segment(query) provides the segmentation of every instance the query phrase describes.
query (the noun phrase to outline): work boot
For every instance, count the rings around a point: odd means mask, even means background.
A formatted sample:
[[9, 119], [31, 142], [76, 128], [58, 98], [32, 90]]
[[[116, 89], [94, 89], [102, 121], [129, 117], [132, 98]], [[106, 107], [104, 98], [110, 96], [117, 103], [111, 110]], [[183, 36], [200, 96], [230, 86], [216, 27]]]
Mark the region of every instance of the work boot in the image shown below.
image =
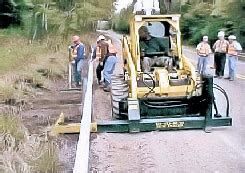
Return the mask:
[[81, 88], [81, 82], [77, 83], [76, 82], [76, 87], [79, 88]]
[[228, 77], [223, 78], [229, 80], [232, 78]]
[[223, 117], [219, 114], [214, 114], [214, 117], [218, 118]]
[[110, 86], [108, 84], [108, 86], [103, 88], [104, 91], [106, 92], [110, 92]]
[[104, 82], [100, 82], [102, 83], [98, 86], [101, 88], [105, 88], [106, 86]]

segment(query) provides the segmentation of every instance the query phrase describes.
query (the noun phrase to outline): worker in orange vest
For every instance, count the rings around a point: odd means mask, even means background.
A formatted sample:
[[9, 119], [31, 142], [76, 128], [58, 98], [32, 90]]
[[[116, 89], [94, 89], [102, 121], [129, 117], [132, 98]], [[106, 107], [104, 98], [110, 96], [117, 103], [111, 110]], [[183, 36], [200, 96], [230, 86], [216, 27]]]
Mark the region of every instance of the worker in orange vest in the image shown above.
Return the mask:
[[209, 58], [209, 54], [212, 53], [210, 45], [208, 43], [208, 36], [203, 36], [203, 41], [197, 45], [197, 49], [196, 47], [198, 58], [198, 62], [197, 67], [198, 73], [204, 75], [206, 73], [206, 69], [208, 62]]
[[228, 38], [229, 42], [227, 56], [228, 54], [228, 60], [229, 72], [229, 76], [226, 78], [224, 79], [227, 79], [231, 81], [233, 81], [235, 78], [236, 69], [236, 65], [238, 58], [238, 52], [239, 54], [242, 50], [242, 48], [239, 42], [236, 41], [236, 36], [232, 35], [231, 34]]
[[215, 70], [215, 78], [222, 78], [224, 75], [224, 71], [226, 60], [226, 55], [228, 47], [228, 43], [229, 44], [227, 40], [225, 40], [225, 33], [223, 31], [219, 31], [221, 32], [218, 32], [218, 39], [213, 46], [214, 54], [214, 61], [216, 69]]

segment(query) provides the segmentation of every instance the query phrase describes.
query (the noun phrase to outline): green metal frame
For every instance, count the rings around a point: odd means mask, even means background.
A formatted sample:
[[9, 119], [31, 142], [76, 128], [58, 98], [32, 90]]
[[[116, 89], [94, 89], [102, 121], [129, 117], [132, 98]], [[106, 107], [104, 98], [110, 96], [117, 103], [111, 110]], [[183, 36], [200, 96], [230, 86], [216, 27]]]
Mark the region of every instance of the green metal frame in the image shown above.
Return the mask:
[[[182, 118], [173, 118], [151, 119], [144, 119], [137, 121], [139, 122], [134, 122], [134, 126], [133, 130], [130, 126], [132, 122], [128, 120], [122, 120], [104, 121], [100, 121], [96, 123], [97, 128], [93, 128], [97, 130], [91, 132], [94, 132], [126, 132], [137, 132], [158, 131], [174, 130], [193, 129], [203, 129], [205, 130], [207, 126], [207, 122], [205, 118], [206, 117], [186, 117]], [[232, 124], [232, 118], [228, 117], [224, 117], [220, 118], [215, 118], [209, 119], [208, 124], [209, 130], [211, 130], [211, 127], [227, 126], [231, 126]], [[205, 132], [209, 132], [211, 131], [207, 131]], [[136, 131], [134, 130], [139, 129]]]
[[[194, 112], [189, 114], [185, 111], [185, 107], [180, 109], [183, 109], [181, 114], [174, 114], [177, 112], [172, 112], [172, 114], [168, 114], [164, 107], [160, 113], [163, 116], [158, 116], [152, 115], [156, 111], [160, 111], [157, 107], [154, 111], [149, 111], [147, 115], [142, 116], [140, 113], [140, 107], [139, 100], [131, 98], [127, 99], [127, 108], [123, 108], [127, 110], [127, 120], [116, 120], [100, 121], [91, 123], [91, 132], [114, 132], [112, 133], [120, 132], [118, 133], [129, 132], [133, 133], [136, 132], [159, 131], [173, 130], [194, 129], [203, 129], [207, 132], [211, 132], [213, 127], [228, 126], [232, 126], [232, 118], [228, 114], [224, 117], [216, 118], [213, 117], [212, 109], [214, 101], [213, 88], [213, 80], [212, 76], [206, 76], [202, 78], [204, 78], [203, 91], [202, 98], [205, 98], [205, 100], [202, 104], [198, 106], [198, 112], [196, 112], [196, 108], [190, 111]], [[53, 134], [64, 133], [76, 133], [80, 131], [80, 123], [68, 124], [64, 124], [64, 116], [62, 113], [53, 130]], [[190, 102], [196, 102], [194, 100]], [[175, 106], [173, 109], [177, 109]], [[229, 109], [227, 112], [229, 113]]]
[[[97, 123], [95, 128], [97, 132], [136, 132], [160, 130], [169, 130], [192, 129], [203, 129], [207, 132], [211, 132], [212, 127], [225, 126], [232, 126], [232, 118], [227, 115], [225, 116], [227, 117], [213, 118], [212, 107], [214, 102], [213, 85], [213, 76], [203, 76], [203, 81], [204, 81], [202, 89], [202, 96], [198, 97], [190, 102], [194, 103], [194, 102], [199, 100], [201, 104], [197, 104], [192, 108], [189, 104], [190, 109], [186, 112], [186, 106], [181, 108], [176, 105], [172, 108], [171, 114], [169, 114], [169, 109], [165, 108], [160, 109], [157, 107], [152, 110], [147, 112], [147, 115], [140, 115], [141, 109], [145, 106], [141, 104], [139, 99], [132, 99], [132, 98], [125, 100], [119, 104], [122, 107], [119, 106], [119, 111], [123, 113], [123, 115], [127, 114], [128, 120], [122, 120], [102, 121]], [[165, 101], [171, 101], [171, 98], [167, 98]], [[181, 99], [184, 101], [187, 99]], [[176, 111], [177, 108], [180, 111]], [[164, 101], [164, 99], [160, 100]]]

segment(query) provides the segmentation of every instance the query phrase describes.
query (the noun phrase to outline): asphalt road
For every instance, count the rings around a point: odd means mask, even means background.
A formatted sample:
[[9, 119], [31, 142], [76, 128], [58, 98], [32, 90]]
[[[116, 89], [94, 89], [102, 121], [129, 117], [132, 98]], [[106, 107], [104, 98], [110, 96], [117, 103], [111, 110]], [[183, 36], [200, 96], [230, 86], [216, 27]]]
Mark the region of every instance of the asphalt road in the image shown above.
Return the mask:
[[[244, 67], [245, 63], [238, 61], [238, 77], [235, 81], [231, 82], [224, 79], [214, 79], [215, 82], [226, 90], [230, 99], [230, 114], [233, 118], [233, 127], [217, 128], [213, 129], [212, 133], [206, 133], [201, 130], [169, 131], [163, 132], [155, 132], [131, 134], [112, 134], [108, 133], [96, 134], [94, 138], [91, 142], [91, 150], [90, 171], [101, 172], [149, 172], [164, 173], [162, 172], [187, 173], [241, 173], [245, 172], [245, 115], [243, 114], [245, 111], [244, 105], [245, 101], [245, 71]], [[184, 47], [183, 52], [195, 64], [197, 60], [195, 52], [192, 48]], [[215, 92], [217, 102], [222, 114], [226, 107], [224, 99], [219, 93]], [[117, 48], [120, 48], [120, 35], [107, 30], [106, 34], [112, 37]], [[208, 72], [213, 75], [214, 71], [209, 68]], [[211, 56], [209, 66], [213, 65]]]

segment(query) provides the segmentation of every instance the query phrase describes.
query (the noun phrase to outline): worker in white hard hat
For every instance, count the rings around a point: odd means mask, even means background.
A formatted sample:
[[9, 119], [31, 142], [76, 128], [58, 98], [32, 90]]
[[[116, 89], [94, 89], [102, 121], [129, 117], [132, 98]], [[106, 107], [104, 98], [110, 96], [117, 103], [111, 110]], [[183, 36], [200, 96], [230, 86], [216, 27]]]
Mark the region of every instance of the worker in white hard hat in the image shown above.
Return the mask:
[[99, 35], [98, 39], [97, 37], [97, 42], [103, 40], [105, 40], [105, 36], [103, 35]]
[[81, 77], [81, 73], [83, 65], [84, 60], [85, 56], [84, 58], [85, 47], [83, 43], [81, 43], [80, 38], [78, 35], [74, 35], [73, 37], [72, 35], [72, 41], [73, 45], [71, 46], [70, 46], [72, 50], [72, 56], [74, 59], [73, 67], [74, 77], [76, 85], [76, 87], [81, 87], [81, 83], [82, 81]]
[[97, 39], [97, 51], [95, 52], [99, 53], [96, 55], [98, 55], [99, 63], [96, 69], [96, 73], [99, 86], [104, 81], [101, 81], [101, 74], [104, 68], [104, 65], [107, 58], [108, 50], [109, 46], [104, 35], [99, 35], [99, 37]]
[[211, 53], [212, 53], [210, 45], [208, 43], [208, 36], [203, 36], [203, 38], [202, 42], [198, 44], [196, 50], [197, 50], [198, 60], [197, 69], [199, 74], [205, 75], [206, 71], [206, 67], [208, 63], [209, 55]]
[[214, 54], [214, 58], [215, 68], [215, 78], [222, 78], [224, 75], [224, 71], [226, 59], [226, 55], [228, 47], [228, 43], [229, 44], [227, 40], [225, 40], [225, 33], [223, 31], [219, 31], [221, 32], [218, 32], [218, 39], [213, 46]]
[[229, 76], [224, 79], [227, 79], [231, 81], [233, 81], [235, 79], [236, 69], [236, 65], [238, 58], [238, 52], [239, 54], [242, 50], [241, 44], [240, 43], [236, 41], [236, 36], [232, 35], [231, 34], [228, 38], [229, 42], [227, 56], [228, 54], [228, 60], [229, 72]]

